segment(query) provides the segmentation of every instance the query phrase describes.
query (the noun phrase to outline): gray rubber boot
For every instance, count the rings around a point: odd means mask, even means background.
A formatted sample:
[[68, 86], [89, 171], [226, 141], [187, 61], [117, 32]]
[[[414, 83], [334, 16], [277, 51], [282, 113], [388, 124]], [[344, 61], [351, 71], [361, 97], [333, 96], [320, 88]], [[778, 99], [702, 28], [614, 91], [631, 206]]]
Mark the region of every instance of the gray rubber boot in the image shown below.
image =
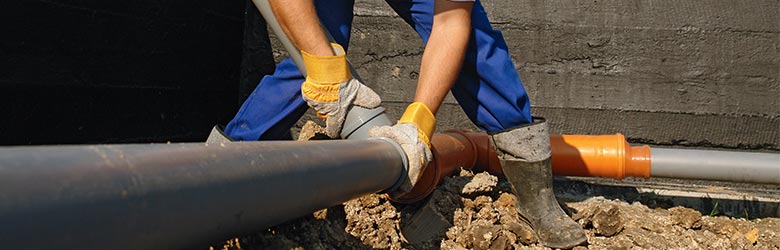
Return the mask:
[[223, 130], [219, 125], [215, 125], [212, 129], [206, 141], [206, 144], [216, 144], [232, 142], [233, 140], [225, 134]]
[[498, 132], [491, 135], [497, 149], [503, 170], [517, 197], [516, 204], [516, 209], [523, 219], [533, 228], [542, 244], [548, 247], [566, 249], [575, 247], [583, 243], [587, 240], [584, 230], [564, 212], [558, 203], [554, 195], [552, 186], [551, 155], [548, 128], [545, 118], [535, 118], [534, 123]]

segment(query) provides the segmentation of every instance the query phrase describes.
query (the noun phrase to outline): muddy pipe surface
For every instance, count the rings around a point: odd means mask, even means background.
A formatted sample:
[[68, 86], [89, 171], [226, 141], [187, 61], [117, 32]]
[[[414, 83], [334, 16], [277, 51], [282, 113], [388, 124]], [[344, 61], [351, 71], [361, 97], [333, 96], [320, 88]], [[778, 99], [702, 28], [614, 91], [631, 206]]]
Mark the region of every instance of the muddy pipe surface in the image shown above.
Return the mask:
[[261, 230], [284, 221], [367, 194], [379, 192], [394, 185], [402, 173], [402, 158], [398, 154], [397, 144], [382, 139], [305, 142], [241, 142], [212, 145], [197, 143], [175, 144], [13, 147], [0, 149], [0, 238], [5, 249], [176, 249], [199, 246], [241, 234]]

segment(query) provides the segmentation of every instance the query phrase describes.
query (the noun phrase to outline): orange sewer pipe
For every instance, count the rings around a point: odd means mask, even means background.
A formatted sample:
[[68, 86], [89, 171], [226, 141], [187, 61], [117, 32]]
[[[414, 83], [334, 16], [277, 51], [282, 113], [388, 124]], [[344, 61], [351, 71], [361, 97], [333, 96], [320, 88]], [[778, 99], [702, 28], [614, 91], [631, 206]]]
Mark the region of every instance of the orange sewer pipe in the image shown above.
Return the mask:
[[[649, 178], [650, 174], [650, 148], [646, 146], [630, 146], [622, 134], [593, 136], [585, 135], [551, 135], [550, 139], [552, 154], [552, 169], [554, 175], [602, 177], [608, 178], [621, 179], [628, 176]], [[402, 203], [410, 203], [418, 201], [428, 196], [435, 188], [442, 177], [451, 175], [461, 167], [475, 171], [486, 171], [495, 175], [503, 174], [495, 148], [489, 136], [484, 133], [455, 130], [451, 130], [443, 133], [435, 134], [432, 139], [432, 152], [435, 158], [422, 172], [415, 187], [408, 193], [390, 199]]]

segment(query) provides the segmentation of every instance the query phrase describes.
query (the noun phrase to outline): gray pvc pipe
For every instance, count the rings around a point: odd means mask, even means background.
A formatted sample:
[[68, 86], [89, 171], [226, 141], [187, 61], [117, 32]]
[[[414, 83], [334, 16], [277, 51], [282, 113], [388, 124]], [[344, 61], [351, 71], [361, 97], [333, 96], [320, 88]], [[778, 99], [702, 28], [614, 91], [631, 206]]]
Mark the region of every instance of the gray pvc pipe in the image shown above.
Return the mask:
[[391, 188], [403, 173], [402, 160], [397, 143], [384, 139], [306, 142], [239, 142], [209, 145], [198, 143], [172, 144], [14, 147], [0, 149], [0, 241], [6, 249], [175, 249], [204, 246], [215, 241], [262, 229], [350, 199]]
[[305, 76], [307, 76], [307, 72], [304, 65], [301, 53], [288, 37], [287, 37], [278, 21], [277, 20], [269, 4], [268, 0], [252, 0], [252, 1], [266, 21], [266, 22], [288, 52], [288, 53], [298, 67], [301, 73]]
[[[303, 76], [307, 76], [307, 72], [300, 51], [283, 31], [271, 8], [268, 0], [252, 0], [252, 1], [258, 9], [266, 22], [283, 45], [299, 69]], [[350, 62], [349, 67], [353, 77], [362, 81], [362, 80]], [[326, 35], [330, 42], [335, 42], [331, 34], [327, 30], [323, 28], [324, 35]]]
[[689, 179], [714, 180], [755, 183], [761, 183], [780, 184], [780, 154], [724, 151], [656, 148], [651, 148], [651, 177], [663, 177]]

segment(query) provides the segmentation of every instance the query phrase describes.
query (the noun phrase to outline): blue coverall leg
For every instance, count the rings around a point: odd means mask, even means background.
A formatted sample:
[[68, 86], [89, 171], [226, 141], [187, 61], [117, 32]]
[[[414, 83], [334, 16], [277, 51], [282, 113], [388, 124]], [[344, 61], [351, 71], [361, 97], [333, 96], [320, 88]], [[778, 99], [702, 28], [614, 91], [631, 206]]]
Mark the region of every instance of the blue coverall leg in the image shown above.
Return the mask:
[[[486, 14], [479, 1], [474, 4], [472, 19], [472, 33], [462, 70], [452, 89], [453, 94], [469, 118], [482, 130], [490, 132], [511, 128], [531, 122], [529, 99], [512, 62], [502, 35], [491, 27]], [[297, 121], [307, 108], [300, 95], [300, 85], [304, 79], [289, 58], [278, 65], [274, 75], [265, 77], [242, 107], [237, 115], [228, 125], [226, 132], [230, 137], [239, 140], [282, 139], [289, 136], [289, 128]], [[315, 1], [324, 26], [331, 32], [338, 43], [346, 47], [349, 41], [349, 34], [352, 18], [352, 7], [354, 1]], [[424, 43], [427, 44], [433, 21], [433, 0], [385, 0], [397, 13], [418, 32]]]
[[[476, 0], [472, 12], [472, 27], [471, 36], [464, 62], [459, 76], [451, 90], [460, 105], [472, 122], [480, 129], [487, 132], [493, 132], [516, 127], [520, 125], [531, 123], [530, 101], [519, 76], [510, 57], [504, 38], [500, 31], [493, 29], [479, 0]], [[415, 29], [426, 45], [432, 29], [434, 9], [434, 1], [428, 0], [385, 0], [389, 5], [409, 24]]]
[[[309, 108], [301, 97], [301, 85], [305, 79], [291, 59], [287, 58], [277, 65], [274, 73], [263, 78], [252, 93], [242, 105], [234, 118], [226, 126], [225, 132], [231, 139], [244, 141], [265, 140], [291, 140], [290, 129]], [[317, 11], [322, 23], [331, 34], [336, 42], [342, 45], [344, 49], [348, 49], [353, 15], [354, 0], [329, 0], [327, 1], [315, 1]]]

